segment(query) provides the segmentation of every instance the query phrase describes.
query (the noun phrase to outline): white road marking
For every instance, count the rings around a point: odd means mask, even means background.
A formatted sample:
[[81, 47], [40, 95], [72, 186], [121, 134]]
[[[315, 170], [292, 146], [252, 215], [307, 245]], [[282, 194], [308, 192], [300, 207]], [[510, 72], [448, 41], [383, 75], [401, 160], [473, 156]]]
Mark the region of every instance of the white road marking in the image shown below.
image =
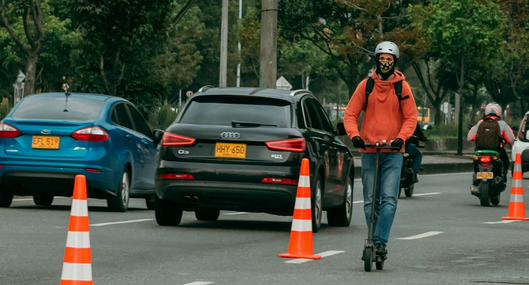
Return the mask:
[[423, 193], [413, 194], [413, 196], [425, 196], [438, 195], [442, 193], [439, 192], [432, 192], [428, 193]]
[[155, 219], [140, 219], [136, 220], [132, 220], [124, 221], [113, 222], [103, 223], [91, 224], [90, 226], [94, 227], [98, 227], [110, 225], [123, 224], [131, 223], [135, 223], [148, 221], [152, 221]]
[[[330, 250], [331, 251], [327, 251], [315, 254], [321, 256], [322, 258], [338, 254], [344, 253], [346, 251], [342, 251]], [[300, 259], [292, 259], [284, 262], [284, 263], [295, 264], [300, 264], [312, 261], [315, 261], [311, 259], [298, 258]]]
[[241, 215], [248, 214], [248, 212], [230, 212], [226, 213], [222, 213], [225, 215]]
[[205, 285], [214, 284], [214, 282], [206, 281], [197, 281], [195, 282], [183, 284], [186, 285]]
[[489, 222], [484, 222], [484, 224], [505, 224], [510, 223], [517, 222], [519, 221], [513, 220], [501, 220], [503, 221]]
[[[19, 199], [14, 199], [12, 200], [13, 202], [18, 201], [16, 202], [21, 201], [33, 201], [33, 198], [17, 198]], [[72, 197], [63, 197], [55, 196], [54, 199], [69, 199]]]
[[433, 236], [438, 235], [443, 233], [445, 232], [435, 231], [431, 231], [422, 234], [411, 236], [402, 238], [398, 238], [396, 239], [403, 240], [411, 240], [424, 238]]
[[357, 204], [365, 202], [362, 200], [358, 200], [360, 201], [353, 201], [353, 204]]

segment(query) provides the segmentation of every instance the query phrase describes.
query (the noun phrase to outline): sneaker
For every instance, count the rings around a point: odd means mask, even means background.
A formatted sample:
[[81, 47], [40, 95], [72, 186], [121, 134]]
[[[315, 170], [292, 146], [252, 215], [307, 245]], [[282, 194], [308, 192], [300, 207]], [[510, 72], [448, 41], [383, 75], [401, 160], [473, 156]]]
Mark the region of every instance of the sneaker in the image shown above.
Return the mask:
[[382, 258], [382, 260], [386, 260], [387, 258], [387, 254], [388, 252], [385, 245], [379, 244], [377, 244], [375, 249], [376, 255]]

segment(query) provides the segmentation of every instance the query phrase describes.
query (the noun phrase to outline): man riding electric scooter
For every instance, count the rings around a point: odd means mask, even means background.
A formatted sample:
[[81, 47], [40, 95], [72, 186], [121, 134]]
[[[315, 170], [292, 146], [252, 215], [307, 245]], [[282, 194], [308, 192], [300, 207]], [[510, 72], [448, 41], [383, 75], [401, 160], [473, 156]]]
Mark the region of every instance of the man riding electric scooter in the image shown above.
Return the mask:
[[[400, 185], [400, 178], [403, 159], [402, 155], [404, 143], [413, 133], [417, 124], [417, 109], [412, 91], [403, 74], [395, 69], [395, 65], [399, 57], [399, 49], [396, 43], [385, 41], [377, 45], [375, 51], [376, 68], [369, 77], [360, 82], [346, 109], [344, 117], [344, 124], [348, 135], [355, 147], [362, 149], [362, 177], [365, 219], [370, 232], [366, 241], [363, 256], [366, 271], [371, 271], [371, 260], [375, 261], [378, 269], [382, 269], [383, 262], [387, 257], [387, 246], [396, 210]], [[362, 112], [366, 112], [361, 127], [359, 131], [358, 121]]]

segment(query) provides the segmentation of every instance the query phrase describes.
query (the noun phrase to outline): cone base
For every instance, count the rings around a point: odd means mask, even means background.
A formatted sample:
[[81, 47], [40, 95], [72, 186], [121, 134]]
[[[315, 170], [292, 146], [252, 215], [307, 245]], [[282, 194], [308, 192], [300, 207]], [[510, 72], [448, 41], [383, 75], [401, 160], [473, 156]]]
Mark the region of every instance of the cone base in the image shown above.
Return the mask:
[[506, 220], [521, 221], [529, 221], [529, 218], [523, 217], [502, 217], [502, 220]]
[[311, 255], [297, 254], [287, 253], [283, 253], [278, 255], [279, 257], [284, 258], [297, 259], [299, 258], [317, 260], [322, 259], [322, 257], [318, 255]]

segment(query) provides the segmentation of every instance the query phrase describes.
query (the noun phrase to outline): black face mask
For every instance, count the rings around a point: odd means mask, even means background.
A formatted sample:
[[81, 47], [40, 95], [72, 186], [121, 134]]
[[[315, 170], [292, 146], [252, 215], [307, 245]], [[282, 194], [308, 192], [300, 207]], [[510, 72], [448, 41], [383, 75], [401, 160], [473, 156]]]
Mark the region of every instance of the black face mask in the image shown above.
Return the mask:
[[386, 80], [394, 73], [395, 69], [395, 61], [391, 62], [393, 63], [382, 62], [378, 60], [378, 58], [377, 57], [376, 70], [380, 77], [384, 80]]

